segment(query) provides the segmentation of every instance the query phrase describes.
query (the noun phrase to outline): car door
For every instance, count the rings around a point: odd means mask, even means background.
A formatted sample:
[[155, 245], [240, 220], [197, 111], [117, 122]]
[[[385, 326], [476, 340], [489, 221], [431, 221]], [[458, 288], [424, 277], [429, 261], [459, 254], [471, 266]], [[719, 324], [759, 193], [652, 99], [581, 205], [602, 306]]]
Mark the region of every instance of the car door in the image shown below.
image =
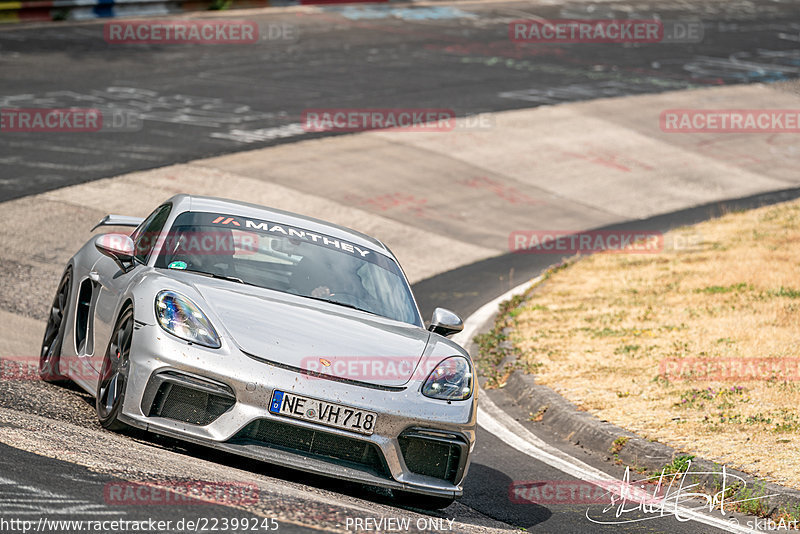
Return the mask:
[[90, 276], [97, 281], [99, 294], [96, 301], [94, 313], [96, 341], [93, 353], [90, 358], [91, 366], [99, 372], [119, 313], [120, 301], [138, 270], [146, 265], [169, 216], [171, 205], [166, 204], [159, 207], [137, 228], [131, 236], [134, 242], [134, 266], [125, 271], [110, 257], [102, 256], [96, 263]]

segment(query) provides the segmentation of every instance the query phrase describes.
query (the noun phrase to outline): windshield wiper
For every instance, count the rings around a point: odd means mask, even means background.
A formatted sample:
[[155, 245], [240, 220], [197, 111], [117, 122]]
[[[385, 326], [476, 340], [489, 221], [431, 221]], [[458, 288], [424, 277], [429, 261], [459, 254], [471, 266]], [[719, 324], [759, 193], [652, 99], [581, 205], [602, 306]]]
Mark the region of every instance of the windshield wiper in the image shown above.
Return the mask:
[[329, 303], [371, 314], [381, 316], [376, 313], [356, 306], [351, 304], [338, 301], [326, 298], [320, 297], [316, 297], [308, 295], [300, 295], [300, 296], [311, 299]]
[[246, 282], [239, 278], [231, 276], [223, 275], [196, 270], [189, 269], [185, 269], [184, 272], [189, 272], [217, 279], [221, 279], [247, 285], [253, 285]]

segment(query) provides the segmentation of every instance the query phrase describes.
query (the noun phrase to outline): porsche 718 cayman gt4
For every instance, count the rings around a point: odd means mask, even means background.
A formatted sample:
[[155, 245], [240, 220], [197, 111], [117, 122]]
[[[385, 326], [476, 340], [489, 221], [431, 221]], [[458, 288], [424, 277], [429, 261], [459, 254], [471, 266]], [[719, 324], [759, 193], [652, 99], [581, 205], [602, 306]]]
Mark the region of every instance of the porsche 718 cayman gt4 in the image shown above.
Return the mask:
[[40, 374], [47, 380], [71, 379], [95, 397], [100, 424], [111, 429], [135, 427], [308, 472], [384, 487], [411, 505], [443, 508], [460, 495], [475, 438], [476, 396], [473, 363], [465, 350], [445, 337], [462, 329], [461, 320], [448, 310], [436, 309], [426, 329], [406, 278], [394, 256], [383, 243], [355, 231], [307, 217], [244, 203], [178, 194], [164, 203], [145, 219], [108, 215], [97, 226], [135, 226], [133, 234], [105, 234], [92, 238], [68, 262], [52, 306], [40, 356]]

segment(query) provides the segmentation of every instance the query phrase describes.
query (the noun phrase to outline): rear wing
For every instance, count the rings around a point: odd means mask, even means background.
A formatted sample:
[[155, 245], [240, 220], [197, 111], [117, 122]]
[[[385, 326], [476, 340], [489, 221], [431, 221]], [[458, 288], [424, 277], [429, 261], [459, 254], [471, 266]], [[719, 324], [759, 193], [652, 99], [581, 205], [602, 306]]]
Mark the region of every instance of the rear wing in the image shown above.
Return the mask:
[[138, 227], [144, 220], [144, 218], [118, 215], [107, 215], [91, 229], [93, 231], [102, 226], [113, 226]]

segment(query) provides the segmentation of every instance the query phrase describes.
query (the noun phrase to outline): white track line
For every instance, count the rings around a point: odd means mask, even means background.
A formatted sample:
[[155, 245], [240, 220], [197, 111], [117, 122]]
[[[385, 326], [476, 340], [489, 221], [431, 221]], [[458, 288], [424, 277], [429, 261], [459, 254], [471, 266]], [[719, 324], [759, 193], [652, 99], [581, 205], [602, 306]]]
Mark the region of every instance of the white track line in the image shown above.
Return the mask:
[[[478, 425], [511, 447], [535, 459], [578, 479], [590, 482], [608, 481], [613, 482], [621, 481], [604, 472], [587, 464], [548, 444], [529, 431], [490, 400], [486, 394], [480, 395], [478, 413]], [[453, 337], [454, 341], [466, 347], [482, 325], [486, 323], [496, 312], [500, 303], [527, 290], [532, 286], [542, 281], [543, 277], [539, 277], [520, 285], [482, 306], [465, 321], [463, 331]], [[685, 518], [730, 532], [741, 533], [756, 533], [760, 531], [732, 523], [723, 518], [710, 515], [683, 507], [665, 506], [665, 512], [675, 511]]]

